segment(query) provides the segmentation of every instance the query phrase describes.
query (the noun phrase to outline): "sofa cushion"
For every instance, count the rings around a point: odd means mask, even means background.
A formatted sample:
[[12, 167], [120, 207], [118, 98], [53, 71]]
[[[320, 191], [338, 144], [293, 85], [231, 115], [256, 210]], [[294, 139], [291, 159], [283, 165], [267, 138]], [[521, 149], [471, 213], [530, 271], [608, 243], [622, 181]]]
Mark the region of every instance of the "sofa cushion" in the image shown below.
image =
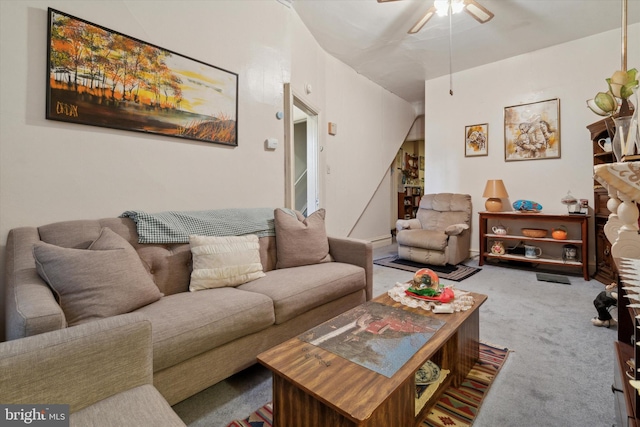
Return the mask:
[[158, 300], [162, 295], [142, 263], [134, 248], [123, 238], [108, 228], [103, 228], [97, 239], [86, 249], [64, 248], [42, 242], [35, 243], [33, 250], [37, 271], [53, 290], [65, 315], [68, 325], [74, 325], [97, 319], [127, 313]]
[[278, 270], [267, 272], [265, 277], [246, 284], [240, 285], [237, 289], [266, 295], [272, 300], [275, 310], [275, 324], [281, 324], [314, 308], [360, 290], [364, 292], [366, 282], [364, 269], [350, 264], [335, 262], [324, 263]]
[[163, 297], [154, 303], [141, 308], [136, 311], [142, 313], [152, 322], [153, 358], [154, 372], [167, 368], [238, 338], [265, 329], [273, 324], [275, 320], [273, 302], [265, 295], [243, 291], [230, 287], [224, 287], [193, 292], [185, 292]]
[[443, 251], [447, 245], [448, 236], [444, 231], [424, 230], [403, 230], [398, 232], [396, 237], [397, 239], [398, 245], [415, 247], [432, 250]]
[[325, 209], [320, 209], [305, 218], [297, 211], [295, 217], [281, 209], [275, 209], [274, 214], [274, 221], [276, 233], [277, 263], [277, 269], [314, 264], [330, 261], [329, 246], [325, 226]]
[[191, 291], [228, 286], [234, 286], [254, 280], [264, 276], [260, 257], [258, 237], [254, 235], [238, 236], [200, 236], [193, 235], [189, 236], [193, 262], [193, 269], [189, 289]]

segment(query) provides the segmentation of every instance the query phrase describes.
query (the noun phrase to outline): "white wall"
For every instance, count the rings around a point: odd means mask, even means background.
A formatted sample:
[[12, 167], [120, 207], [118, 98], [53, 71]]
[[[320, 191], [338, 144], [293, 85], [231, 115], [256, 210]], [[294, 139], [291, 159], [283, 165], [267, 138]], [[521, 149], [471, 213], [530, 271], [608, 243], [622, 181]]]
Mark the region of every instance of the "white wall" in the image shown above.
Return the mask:
[[[282, 206], [284, 202], [284, 127], [275, 114], [283, 109], [283, 84], [290, 81], [295, 92], [319, 111], [320, 145], [324, 148], [318, 157], [322, 172], [330, 165], [332, 174], [320, 176], [321, 206], [328, 210], [327, 229], [330, 234], [346, 235], [351, 231], [376, 189], [416, 115], [411, 105], [361, 76], [321, 50], [295, 12], [274, 0], [184, 1], [22, 1], [4, 0], [0, 1], [0, 219], [0, 266], [4, 278], [4, 246], [9, 229], [21, 226], [35, 226], [63, 220], [112, 217], [132, 208], [148, 211], [212, 209], [230, 207]], [[45, 93], [47, 6], [122, 33], [239, 74], [238, 148], [45, 120]], [[388, 233], [388, 214], [386, 210], [361, 231], [363, 236], [379, 236], [382, 228]], [[266, 151], [263, 142], [269, 137], [276, 137], [282, 142], [276, 151]], [[338, 136], [327, 136], [327, 121], [338, 123]], [[0, 307], [4, 306], [4, 289], [0, 285]], [[306, 82], [314, 89], [309, 95], [304, 92]]]
[[[464, 192], [472, 195], [474, 211], [472, 249], [478, 250], [478, 220], [476, 212], [484, 210], [485, 199], [481, 197], [487, 179], [503, 179], [510, 196], [507, 207], [517, 199], [529, 199], [541, 203], [546, 213], [566, 213], [566, 207], [559, 201], [570, 190], [575, 197], [588, 199], [593, 207], [593, 162], [590, 135], [585, 126], [602, 119], [586, 108], [586, 100], [607, 89], [605, 79], [620, 67], [620, 30], [615, 30], [454, 74], [454, 96], [448, 95], [449, 81], [448, 76], [425, 82], [425, 133], [426, 169], [425, 192]], [[505, 162], [504, 149], [503, 114], [504, 107], [544, 100], [553, 98], [560, 98], [561, 159], [552, 159]], [[489, 123], [488, 157], [464, 157], [464, 126], [480, 123]], [[628, 68], [640, 68], [640, 23], [629, 27]], [[592, 244], [591, 256], [595, 257]]]

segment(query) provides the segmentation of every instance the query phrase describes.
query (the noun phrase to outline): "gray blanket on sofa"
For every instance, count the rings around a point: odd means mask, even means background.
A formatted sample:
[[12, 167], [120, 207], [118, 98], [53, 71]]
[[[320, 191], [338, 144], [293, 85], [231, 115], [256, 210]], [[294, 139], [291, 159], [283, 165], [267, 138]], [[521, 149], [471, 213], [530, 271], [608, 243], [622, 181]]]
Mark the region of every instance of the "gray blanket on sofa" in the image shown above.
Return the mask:
[[142, 211], [126, 211], [119, 216], [133, 219], [136, 225], [140, 243], [189, 243], [189, 235], [220, 236], [229, 236], [255, 234], [261, 237], [275, 235], [274, 208], [237, 208], [200, 211], [187, 211], [183, 212], [171, 211], [150, 214]]

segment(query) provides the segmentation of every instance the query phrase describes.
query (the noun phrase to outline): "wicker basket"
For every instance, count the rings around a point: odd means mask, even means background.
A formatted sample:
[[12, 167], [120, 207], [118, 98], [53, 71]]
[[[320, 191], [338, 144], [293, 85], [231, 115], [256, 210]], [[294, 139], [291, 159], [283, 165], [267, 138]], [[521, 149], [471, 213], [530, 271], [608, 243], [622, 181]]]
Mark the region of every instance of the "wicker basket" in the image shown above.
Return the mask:
[[549, 231], [545, 229], [529, 228], [522, 228], [521, 230], [523, 235], [527, 237], [538, 238], [542, 238], [546, 236], [548, 232]]

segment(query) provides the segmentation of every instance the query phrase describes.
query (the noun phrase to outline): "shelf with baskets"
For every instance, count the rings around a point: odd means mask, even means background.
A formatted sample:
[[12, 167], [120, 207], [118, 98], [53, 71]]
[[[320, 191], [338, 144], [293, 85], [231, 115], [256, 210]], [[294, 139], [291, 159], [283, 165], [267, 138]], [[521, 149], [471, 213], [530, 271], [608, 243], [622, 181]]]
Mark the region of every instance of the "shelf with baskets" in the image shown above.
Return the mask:
[[[514, 261], [532, 266], [544, 266], [568, 268], [580, 270], [585, 280], [589, 280], [588, 265], [588, 215], [550, 214], [522, 212], [480, 212], [479, 225], [479, 266], [484, 265], [485, 261], [494, 261], [498, 266], [500, 262], [512, 263]], [[514, 230], [546, 230], [552, 227], [536, 229], [530, 228], [530, 224], [537, 226], [552, 225], [552, 226], [570, 228], [567, 238], [557, 239], [536, 233], [516, 234]], [[545, 247], [541, 254], [526, 254], [525, 251], [537, 248], [537, 243]], [[492, 229], [497, 224], [506, 226], [507, 234], [494, 233]], [[491, 251], [496, 242], [500, 242], [504, 250]], [[564, 256], [566, 250], [575, 249], [575, 254], [569, 257]], [[509, 248], [508, 243], [515, 243], [514, 247]]]

